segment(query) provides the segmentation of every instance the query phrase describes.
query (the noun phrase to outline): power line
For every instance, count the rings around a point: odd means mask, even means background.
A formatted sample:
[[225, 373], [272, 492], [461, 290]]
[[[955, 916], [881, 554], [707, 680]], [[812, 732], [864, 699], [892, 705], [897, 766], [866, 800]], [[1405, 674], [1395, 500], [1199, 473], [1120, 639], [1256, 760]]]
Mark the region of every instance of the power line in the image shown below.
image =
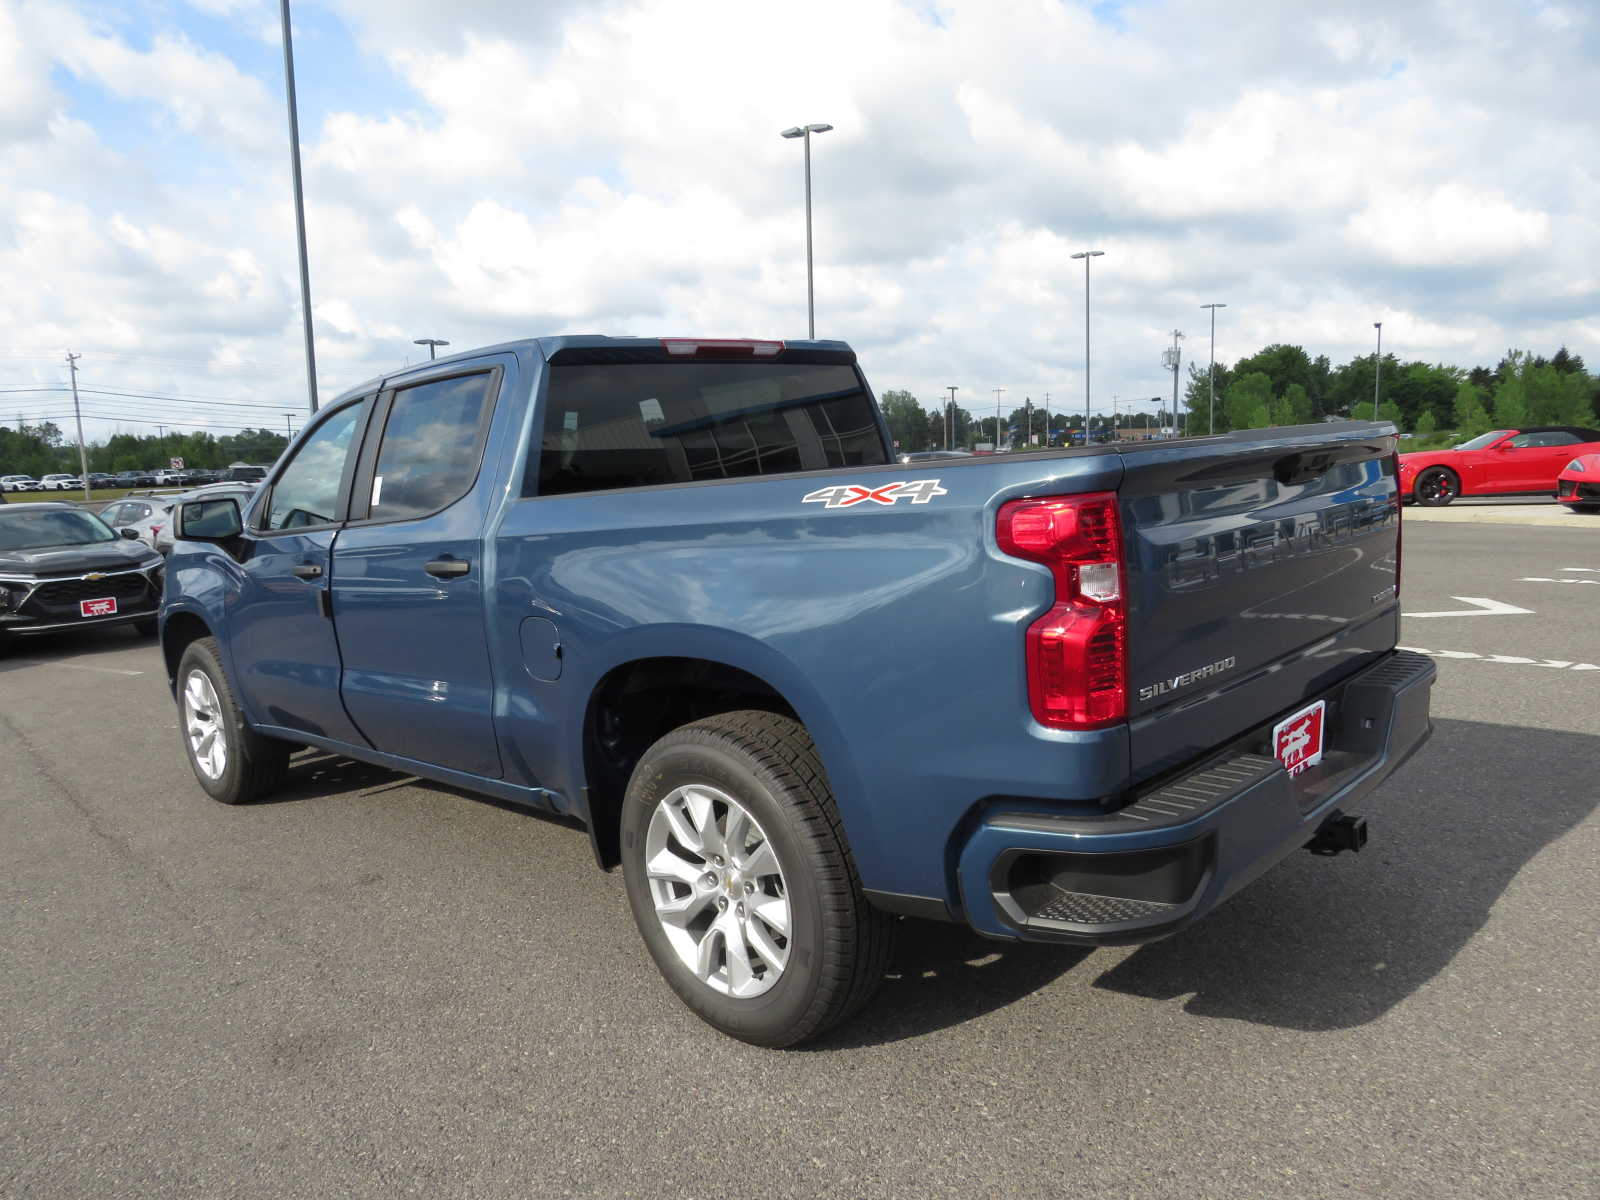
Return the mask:
[[[151, 392], [90, 388], [79, 389], [85, 394], [147, 400], [164, 400], [187, 405], [197, 401], [202, 402], [205, 407], [234, 407], [272, 410], [278, 412], [299, 412], [298, 406], [276, 405], [215, 399], [200, 394], [180, 395]], [[67, 393], [70, 389], [64, 385], [42, 385], [36, 387], [0, 388], [0, 394], [49, 393]]]

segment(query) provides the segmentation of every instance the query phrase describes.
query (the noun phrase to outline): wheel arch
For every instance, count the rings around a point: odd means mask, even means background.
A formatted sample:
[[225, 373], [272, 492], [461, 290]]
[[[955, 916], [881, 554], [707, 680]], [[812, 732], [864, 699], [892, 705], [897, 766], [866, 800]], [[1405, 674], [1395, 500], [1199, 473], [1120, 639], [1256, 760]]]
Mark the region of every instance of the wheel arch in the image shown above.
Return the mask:
[[742, 709], [762, 709], [788, 714], [805, 726], [821, 758], [849, 836], [848, 798], [857, 794], [855, 773], [842, 737], [823, 702], [794, 665], [761, 644], [711, 647], [691, 645], [674, 637], [664, 644], [642, 642], [600, 672], [589, 687], [577, 734], [576, 761], [581, 764], [585, 815], [597, 863], [607, 871], [620, 864], [619, 825], [623, 796], [634, 765], [653, 742], [671, 729], [714, 714]]

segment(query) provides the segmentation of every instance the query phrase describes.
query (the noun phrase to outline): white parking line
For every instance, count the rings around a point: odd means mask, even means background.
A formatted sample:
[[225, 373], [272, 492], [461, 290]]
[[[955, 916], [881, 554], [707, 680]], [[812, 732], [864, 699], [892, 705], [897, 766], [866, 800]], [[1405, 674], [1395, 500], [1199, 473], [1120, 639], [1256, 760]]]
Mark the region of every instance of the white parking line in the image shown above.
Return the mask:
[[62, 662], [20, 658], [12, 658], [11, 662], [25, 666], [38, 666], [112, 674], [122, 676], [142, 676], [145, 671], [102, 667]]
[[1482, 654], [1474, 652], [1450, 650], [1436, 650], [1410, 646], [1400, 646], [1396, 648], [1441, 659], [1476, 660], [1495, 664], [1529, 666], [1547, 669], [1561, 669], [1577, 671], [1600, 671], [1600, 665], [1591, 663], [1566, 660], [1550, 660], [1499, 654]]

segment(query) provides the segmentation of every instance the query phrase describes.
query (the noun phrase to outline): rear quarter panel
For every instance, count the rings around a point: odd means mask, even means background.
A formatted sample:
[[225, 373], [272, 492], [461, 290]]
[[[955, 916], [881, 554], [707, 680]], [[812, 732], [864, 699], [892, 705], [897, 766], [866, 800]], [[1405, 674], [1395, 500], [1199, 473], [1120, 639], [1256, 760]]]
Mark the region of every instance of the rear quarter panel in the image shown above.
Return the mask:
[[[944, 895], [946, 846], [967, 811], [983, 796], [1017, 794], [1094, 804], [1124, 784], [1129, 763], [1124, 730], [1076, 734], [1043, 730], [1028, 715], [1021, 633], [1052, 600], [1046, 569], [1000, 555], [994, 540], [995, 511], [1015, 496], [1115, 488], [1121, 469], [1118, 456], [1094, 453], [917, 464], [513, 501], [498, 530], [492, 636], [501, 663], [520, 657], [516, 628], [528, 614], [555, 622], [563, 649], [562, 677], [546, 682], [524, 673], [507, 705], [505, 750], [545, 785], [574, 795], [581, 786], [583, 720], [591, 693], [610, 669], [642, 657], [691, 655], [750, 671], [786, 697], [817, 741], [866, 885], [882, 891]], [[869, 502], [831, 509], [804, 497], [834, 484], [866, 486], [932, 479], [944, 491], [925, 504]]]

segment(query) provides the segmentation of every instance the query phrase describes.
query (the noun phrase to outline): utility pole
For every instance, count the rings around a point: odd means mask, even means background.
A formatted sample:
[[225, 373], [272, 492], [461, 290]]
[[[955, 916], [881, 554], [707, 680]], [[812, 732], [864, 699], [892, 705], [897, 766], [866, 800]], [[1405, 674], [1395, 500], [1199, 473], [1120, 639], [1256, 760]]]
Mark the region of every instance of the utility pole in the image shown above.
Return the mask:
[[1172, 330], [1173, 344], [1171, 348], [1163, 352], [1163, 364], [1173, 372], [1173, 400], [1174, 420], [1176, 425], [1176, 417], [1178, 401], [1178, 392], [1179, 372], [1181, 361], [1181, 351], [1178, 340], [1184, 336], [1178, 329]]
[[1031, 396], [1025, 396], [1025, 433], [1024, 448], [1026, 449], [1032, 446], [1031, 421]]
[[1377, 346], [1375, 354], [1374, 414], [1375, 423], [1379, 418], [1379, 383], [1381, 379], [1381, 340], [1382, 322], [1374, 322], [1374, 327], [1377, 331]]
[[1047, 449], [1051, 446], [1051, 432], [1050, 427], [1049, 404], [1050, 396], [1047, 391], [1044, 395], [1044, 444]]
[[285, 413], [286, 437], [288, 440], [292, 441], [293, 433], [290, 414]]
[[1000, 448], [1001, 394], [1006, 390], [1002, 387], [998, 387], [993, 390], [996, 397], [996, 430], [994, 446], [995, 452], [998, 453]]
[[954, 412], [956, 401], [955, 395], [958, 389], [957, 385], [949, 385], [950, 398], [946, 411], [946, 443], [944, 447], [948, 450], [953, 449], [954, 423]]
[[84, 488], [84, 501], [90, 501], [90, 489], [88, 477], [86, 452], [83, 434], [76, 378], [77, 372], [76, 361], [82, 356], [69, 351], [66, 355], [70, 373], [78, 445], [79, 451], [81, 476]]
[[1211, 338], [1209, 376], [1209, 394], [1210, 426], [1209, 433], [1214, 434], [1214, 403], [1215, 399], [1214, 386], [1215, 336], [1215, 310], [1220, 307], [1227, 307], [1226, 303], [1211, 303], [1200, 307], [1210, 310]]

